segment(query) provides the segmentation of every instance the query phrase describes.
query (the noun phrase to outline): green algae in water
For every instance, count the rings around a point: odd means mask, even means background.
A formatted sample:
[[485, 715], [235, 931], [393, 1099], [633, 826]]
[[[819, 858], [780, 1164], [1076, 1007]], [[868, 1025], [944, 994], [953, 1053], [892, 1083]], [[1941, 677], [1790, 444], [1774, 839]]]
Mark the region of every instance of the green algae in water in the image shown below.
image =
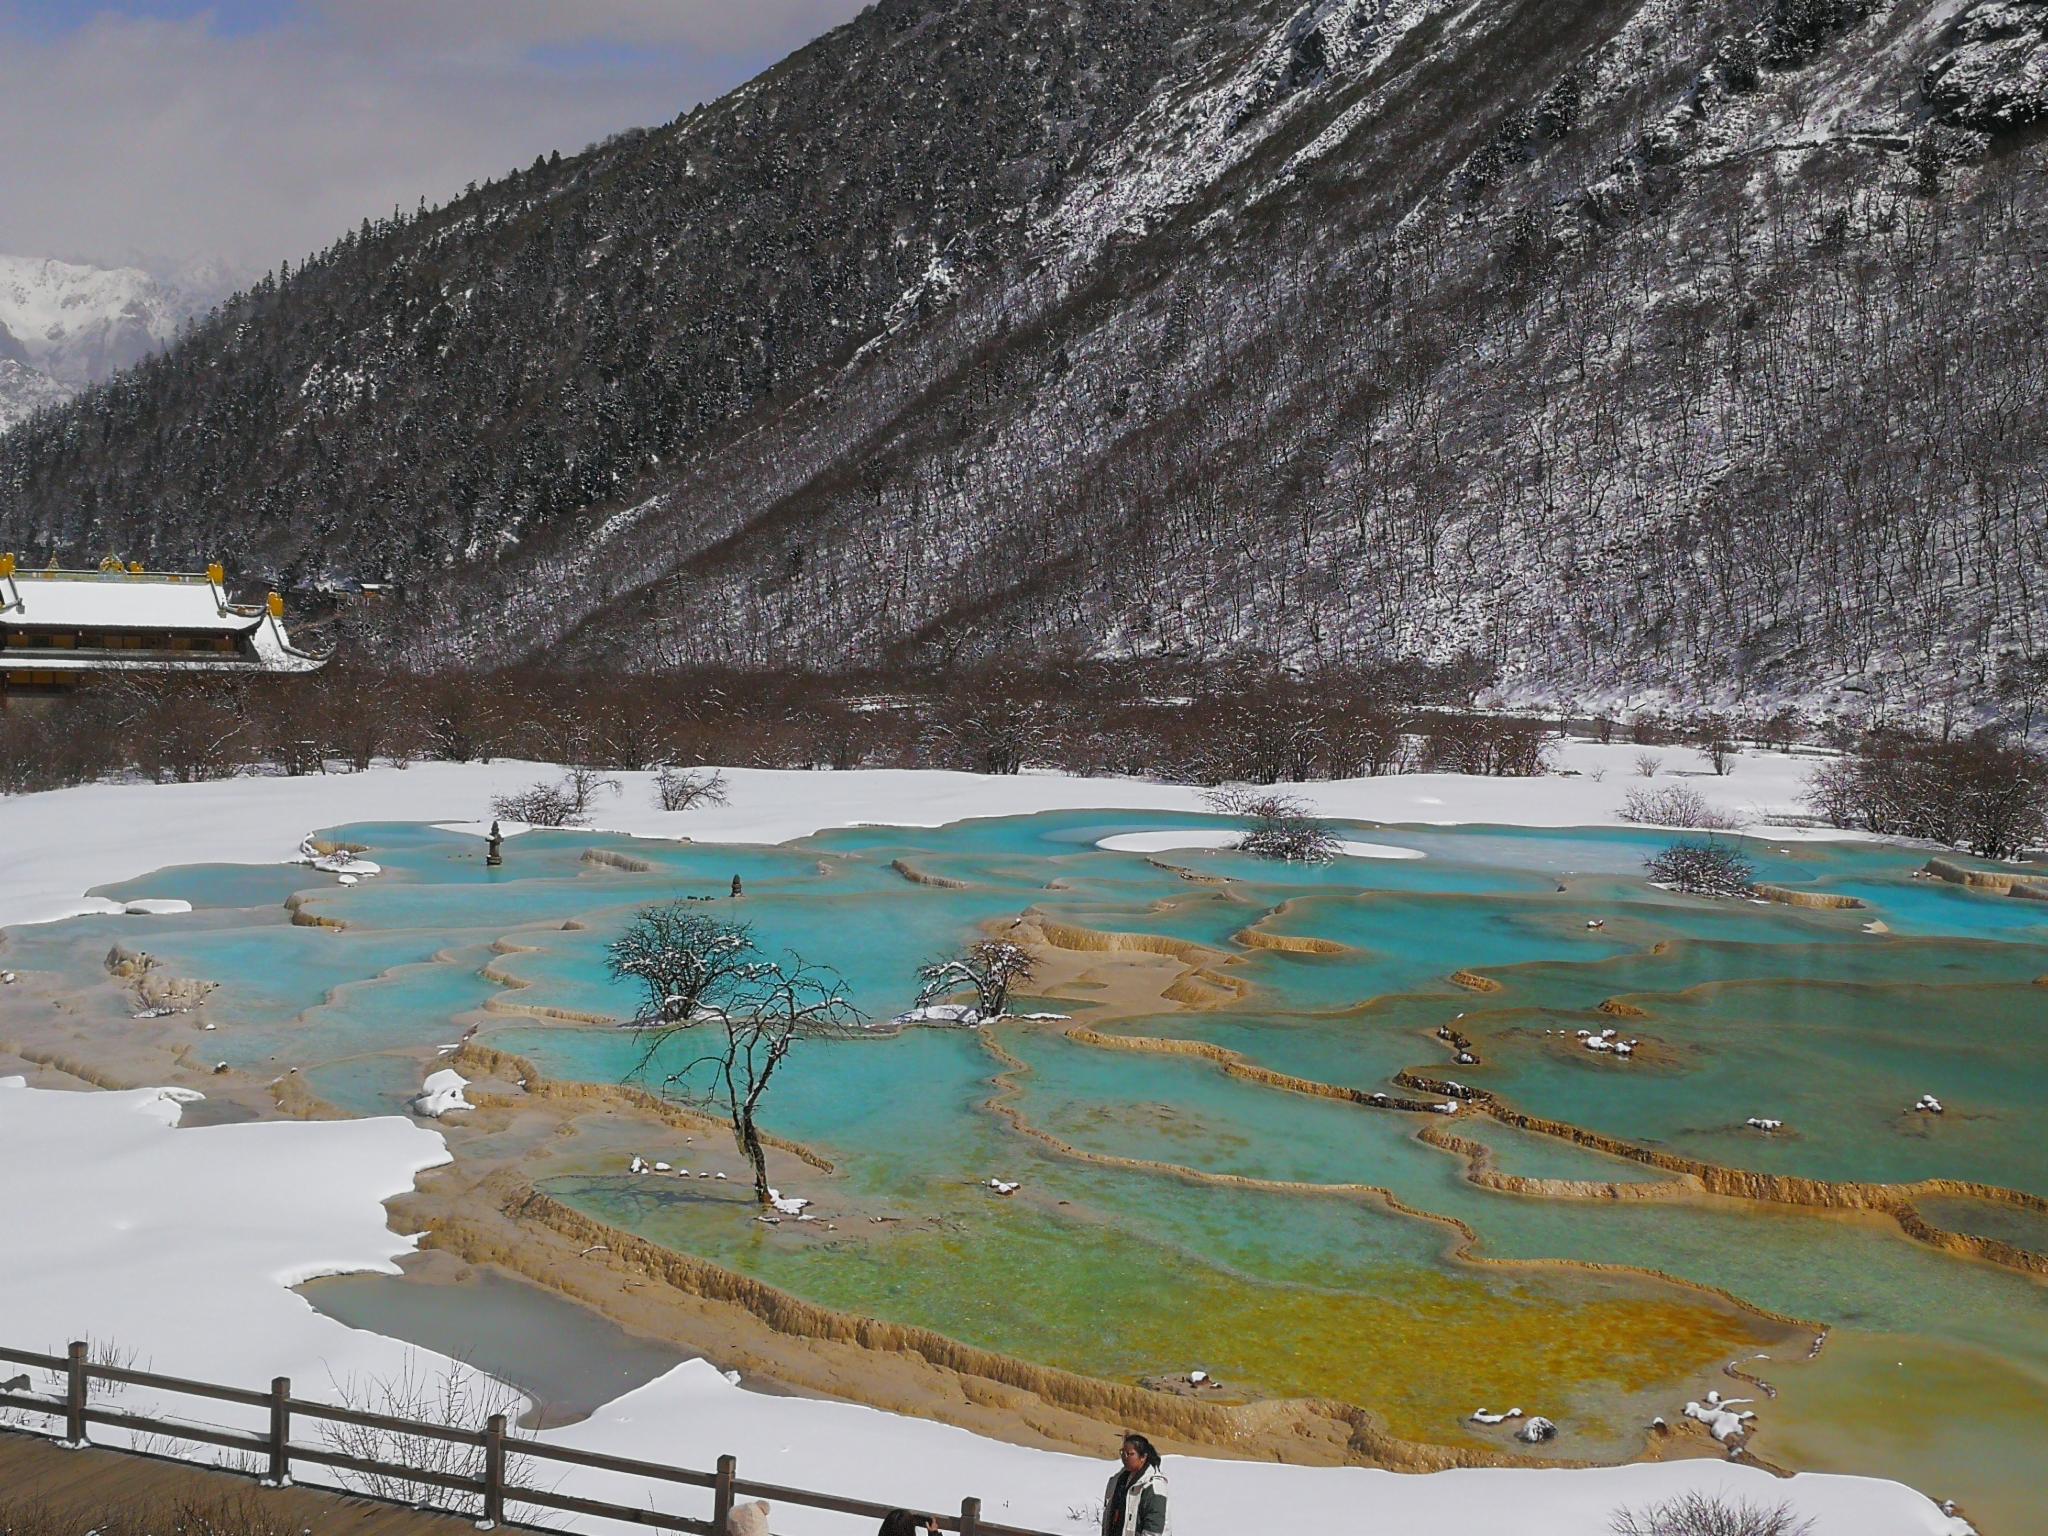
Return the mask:
[[[748, 1208], [737, 1195], [707, 1196], [678, 1180], [675, 1196], [648, 1192], [648, 1181], [566, 1177], [549, 1181], [548, 1191], [590, 1214], [840, 1310], [930, 1328], [973, 1344], [1087, 1374], [1127, 1380], [1203, 1367], [1227, 1383], [1264, 1394], [1370, 1402], [1398, 1434], [1461, 1441], [1471, 1401], [1495, 1395], [1554, 1402], [1565, 1392], [1588, 1415], [1606, 1403], [1606, 1422], [1581, 1420], [1587, 1441], [1622, 1451], [1636, 1436], [1614, 1404], [1682, 1371], [1701, 1371], [1725, 1353], [1781, 1339], [1780, 1332], [1675, 1291], [1591, 1275], [1434, 1276], [1405, 1266], [1364, 1273], [1342, 1292], [1274, 1282], [1254, 1285], [1109, 1224], [1077, 1228], [1022, 1201], [985, 1199], [981, 1212], [953, 1212], [941, 1223], [874, 1237], [790, 1241], [745, 1219]], [[1429, 1370], [1391, 1373], [1390, 1360], [1430, 1361]]]

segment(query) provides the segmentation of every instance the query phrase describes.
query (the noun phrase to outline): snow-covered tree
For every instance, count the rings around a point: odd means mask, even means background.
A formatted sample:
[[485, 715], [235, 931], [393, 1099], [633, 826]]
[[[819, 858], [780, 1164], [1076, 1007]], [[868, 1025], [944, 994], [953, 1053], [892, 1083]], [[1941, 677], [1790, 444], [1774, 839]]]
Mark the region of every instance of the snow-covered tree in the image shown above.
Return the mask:
[[748, 925], [724, 922], [685, 902], [645, 907], [607, 948], [607, 968], [613, 980], [637, 985], [642, 995], [632, 1022], [641, 1027], [681, 1024], [689, 1020], [704, 1001], [717, 1001], [757, 952]]
[[1033, 961], [1029, 952], [1020, 946], [1000, 939], [982, 939], [969, 946], [961, 956], [929, 962], [918, 971], [920, 986], [916, 1005], [927, 1008], [942, 998], [969, 989], [975, 994], [975, 1012], [979, 1023], [998, 1018], [1006, 1008], [1010, 985], [1033, 978]]

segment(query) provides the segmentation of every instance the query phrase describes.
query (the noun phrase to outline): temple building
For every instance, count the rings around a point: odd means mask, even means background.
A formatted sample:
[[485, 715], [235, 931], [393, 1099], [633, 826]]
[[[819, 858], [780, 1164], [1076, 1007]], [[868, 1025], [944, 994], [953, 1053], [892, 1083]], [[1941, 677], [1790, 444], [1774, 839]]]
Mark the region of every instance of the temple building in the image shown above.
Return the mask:
[[215, 563], [203, 574], [153, 573], [109, 559], [99, 570], [21, 570], [12, 555], [0, 554], [0, 695], [59, 691], [94, 673], [306, 673], [320, 668], [324, 660], [294, 648], [284, 630], [282, 598], [273, 592], [263, 605], [234, 604], [227, 597], [223, 567]]

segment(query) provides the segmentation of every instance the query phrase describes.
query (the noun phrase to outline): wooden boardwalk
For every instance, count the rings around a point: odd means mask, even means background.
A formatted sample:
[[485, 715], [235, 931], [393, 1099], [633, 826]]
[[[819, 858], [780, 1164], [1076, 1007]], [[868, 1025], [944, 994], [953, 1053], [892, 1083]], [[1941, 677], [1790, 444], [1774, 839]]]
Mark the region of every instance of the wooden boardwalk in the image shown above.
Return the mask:
[[161, 1509], [189, 1499], [213, 1504], [223, 1499], [247, 1504], [276, 1531], [322, 1536], [473, 1536], [474, 1526], [461, 1517], [436, 1515], [308, 1487], [265, 1489], [252, 1478], [194, 1465], [100, 1448], [72, 1451], [34, 1434], [0, 1430], [0, 1520], [7, 1504], [41, 1505], [83, 1533], [107, 1510]]

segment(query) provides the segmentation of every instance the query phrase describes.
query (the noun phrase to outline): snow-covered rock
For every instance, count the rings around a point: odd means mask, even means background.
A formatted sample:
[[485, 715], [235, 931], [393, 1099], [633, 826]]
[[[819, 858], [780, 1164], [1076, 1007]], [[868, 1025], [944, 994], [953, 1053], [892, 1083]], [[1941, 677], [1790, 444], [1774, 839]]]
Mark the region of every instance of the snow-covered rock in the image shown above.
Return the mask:
[[1989, 133], [2018, 128], [2048, 117], [2048, 0], [1977, 0], [1952, 22], [1942, 40], [1944, 50], [1927, 67], [1922, 78], [1922, 94], [1957, 124]]

